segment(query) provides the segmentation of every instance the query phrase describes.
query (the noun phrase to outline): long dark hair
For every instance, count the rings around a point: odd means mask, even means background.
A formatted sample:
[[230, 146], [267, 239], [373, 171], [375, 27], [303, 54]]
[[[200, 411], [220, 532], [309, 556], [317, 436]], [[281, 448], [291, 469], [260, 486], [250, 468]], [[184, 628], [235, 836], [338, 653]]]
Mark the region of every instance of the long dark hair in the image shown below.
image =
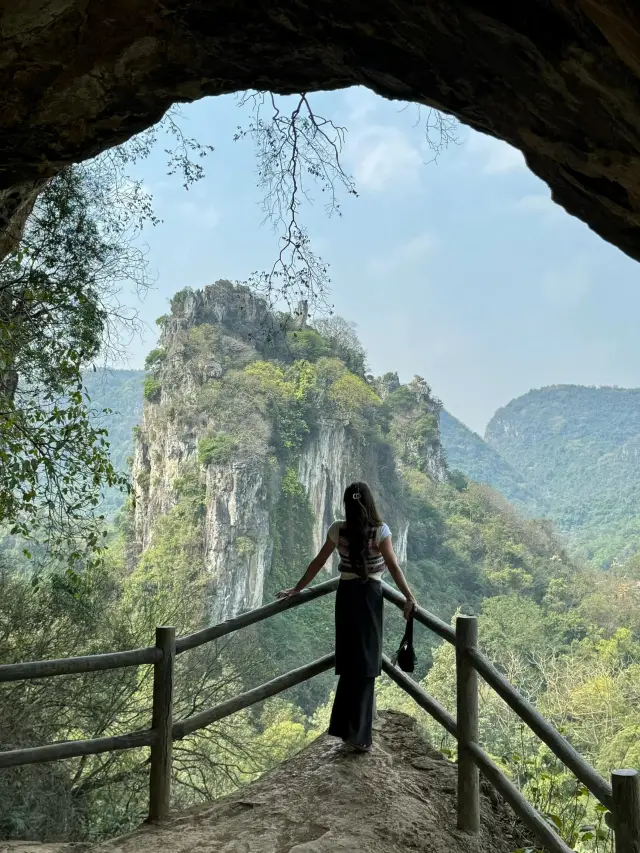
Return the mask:
[[365, 557], [365, 550], [368, 540], [375, 534], [375, 530], [382, 524], [371, 489], [366, 483], [357, 481], [350, 484], [346, 489], [344, 495], [344, 502], [350, 564], [353, 572], [359, 574], [363, 581], [367, 581], [367, 573]]

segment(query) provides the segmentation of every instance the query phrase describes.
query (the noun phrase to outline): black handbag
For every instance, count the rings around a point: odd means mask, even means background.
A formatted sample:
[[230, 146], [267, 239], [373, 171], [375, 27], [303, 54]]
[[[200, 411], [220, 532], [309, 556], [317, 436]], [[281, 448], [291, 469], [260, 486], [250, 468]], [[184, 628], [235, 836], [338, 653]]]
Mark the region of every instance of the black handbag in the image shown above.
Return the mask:
[[393, 659], [393, 663], [399, 667], [404, 672], [413, 673], [416, 665], [417, 660], [413, 645], [413, 615], [407, 621], [404, 635], [399, 648]]

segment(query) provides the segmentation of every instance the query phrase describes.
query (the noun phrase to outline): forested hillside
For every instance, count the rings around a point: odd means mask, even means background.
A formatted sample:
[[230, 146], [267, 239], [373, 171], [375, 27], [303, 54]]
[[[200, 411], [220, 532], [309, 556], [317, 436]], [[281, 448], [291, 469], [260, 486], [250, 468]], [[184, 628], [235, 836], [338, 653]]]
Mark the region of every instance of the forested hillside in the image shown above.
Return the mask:
[[530, 392], [511, 402], [495, 414], [487, 427], [485, 439], [525, 480], [540, 496], [549, 515], [577, 551], [598, 565], [608, 565], [640, 550], [640, 390], [573, 386], [554, 386]]

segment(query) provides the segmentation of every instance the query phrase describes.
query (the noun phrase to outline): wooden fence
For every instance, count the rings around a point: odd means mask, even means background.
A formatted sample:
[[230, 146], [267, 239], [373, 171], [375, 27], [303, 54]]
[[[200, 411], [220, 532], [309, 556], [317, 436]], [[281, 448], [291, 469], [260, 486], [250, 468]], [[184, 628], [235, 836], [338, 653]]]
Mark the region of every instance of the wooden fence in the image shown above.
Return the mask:
[[[458, 616], [455, 629], [424, 609], [416, 609], [416, 620], [456, 647], [456, 719], [410, 677], [398, 669], [384, 656], [383, 671], [458, 741], [458, 829], [475, 834], [480, 828], [480, 798], [479, 771], [495, 788], [549, 853], [572, 853], [550, 824], [538, 813], [478, 744], [478, 674], [486, 681], [608, 811], [607, 821], [614, 831], [616, 853], [640, 853], [640, 774], [634, 770], [614, 770], [610, 783], [600, 776], [554, 727], [536, 711], [477, 648], [477, 618]], [[150, 729], [109, 737], [57, 743], [44, 746], [0, 752], [0, 768], [37, 763], [144, 746], [151, 747], [149, 810], [149, 821], [162, 822], [169, 814], [173, 742], [332, 668], [335, 659], [332, 653], [220, 704], [179, 721], [173, 721], [174, 664], [177, 655], [335, 591], [339, 580], [335, 578], [311, 587], [292, 598], [267, 604], [220, 624], [177, 639], [173, 627], [158, 627], [155, 646], [128, 651], [47, 661], [37, 661], [0, 666], [0, 683], [152, 664], [154, 668], [152, 721]], [[384, 583], [384, 597], [402, 609], [404, 597]]]

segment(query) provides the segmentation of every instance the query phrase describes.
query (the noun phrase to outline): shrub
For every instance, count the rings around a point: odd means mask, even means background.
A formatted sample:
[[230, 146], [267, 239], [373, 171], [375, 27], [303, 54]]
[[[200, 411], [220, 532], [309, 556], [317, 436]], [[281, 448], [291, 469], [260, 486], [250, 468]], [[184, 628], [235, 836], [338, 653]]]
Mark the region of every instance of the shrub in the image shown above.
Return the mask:
[[458, 491], [463, 491], [467, 488], [469, 484], [469, 480], [464, 473], [457, 470], [452, 470], [454, 471], [449, 471], [449, 481], [454, 488]]
[[348, 372], [344, 362], [337, 358], [329, 358], [323, 357], [315, 364], [317, 375], [317, 384], [321, 389], [325, 389], [330, 386]]
[[416, 395], [405, 385], [398, 388], [386, 397], [385, 402], [390, 409], [394, 412], [406, 412], [416, 407]]
[[316, 361], [321, 357], [330, 355], [332, 349], [328, 342], [323, 339], [319, 333], [309, 328], [304, 330], [294, 331], [287, 332], [286, 341], [288, 353], [296, 360], [301, 360]]
[[270, 413], [273, 418], [276, 442], [282, 451], [289, 452], [299, 448], [310, 429], [308, 421], [310, 399], [316, 386], [316, 374], [314, 366], [306, 361], [297, 361], [286, 371], [270, 362], [258, 361], [245, 368], [244, 375], [254, 387], [255, 391], [267, 401]]
[[161, 365], [166, 358], [167, 354], [165, 350], [161, 348], [155, 348], [149, 352], [145, 360], [145, 370], [153, 370], [160, 365]]
[[201, 465], [206, 466], [210, 464], [224, 464], [230, 462], [239, 445], [235, 438], [227, 433], [223, 432], [219, 432], [214, 435], [200, 439], [198, 443], [198, 459]]
[[192, 288], [187, 287], [177, 292], [171, 299], [170, 303], [172, 314], [178, 314], [182, 313], [186, 299], [193, 294]]
[[439, 428], [437, 418], [432, 414], [425, 414], [415, 420], [412, 425], [411, 430], [412, 438], [424, 445], [431, 445], [439, 443]]
[[319, 332], [331, 349], [332, 353], [339, 357], [351, 371], [362, 377], [366, 372], [366, 354], [357, 336], [355, 324], [347, 321], [342, 317], [335, 315], [327, 318], [318, 318], [314, 324]]
[[150, 402], [157, 402], [160, 398], [161, 390], [162, 386], [160, 381], [152, 377], [148, 377], [144, 380], [143, 389], [144, 398]]
[[351, 373], [346, 373], [331, 385], [329, 393], [330, 399], [336, 406], [341, 414], [351, 419], [365, 416], [381, 405], [381, 401], [373, 389], [362, 379]]
[[202, 323], [188, 329], [186, 336], [184, 354], [186, 359], [201, 359], [209, 357], [215, 351], [219, 336], [214, 326], [206, 323]]

